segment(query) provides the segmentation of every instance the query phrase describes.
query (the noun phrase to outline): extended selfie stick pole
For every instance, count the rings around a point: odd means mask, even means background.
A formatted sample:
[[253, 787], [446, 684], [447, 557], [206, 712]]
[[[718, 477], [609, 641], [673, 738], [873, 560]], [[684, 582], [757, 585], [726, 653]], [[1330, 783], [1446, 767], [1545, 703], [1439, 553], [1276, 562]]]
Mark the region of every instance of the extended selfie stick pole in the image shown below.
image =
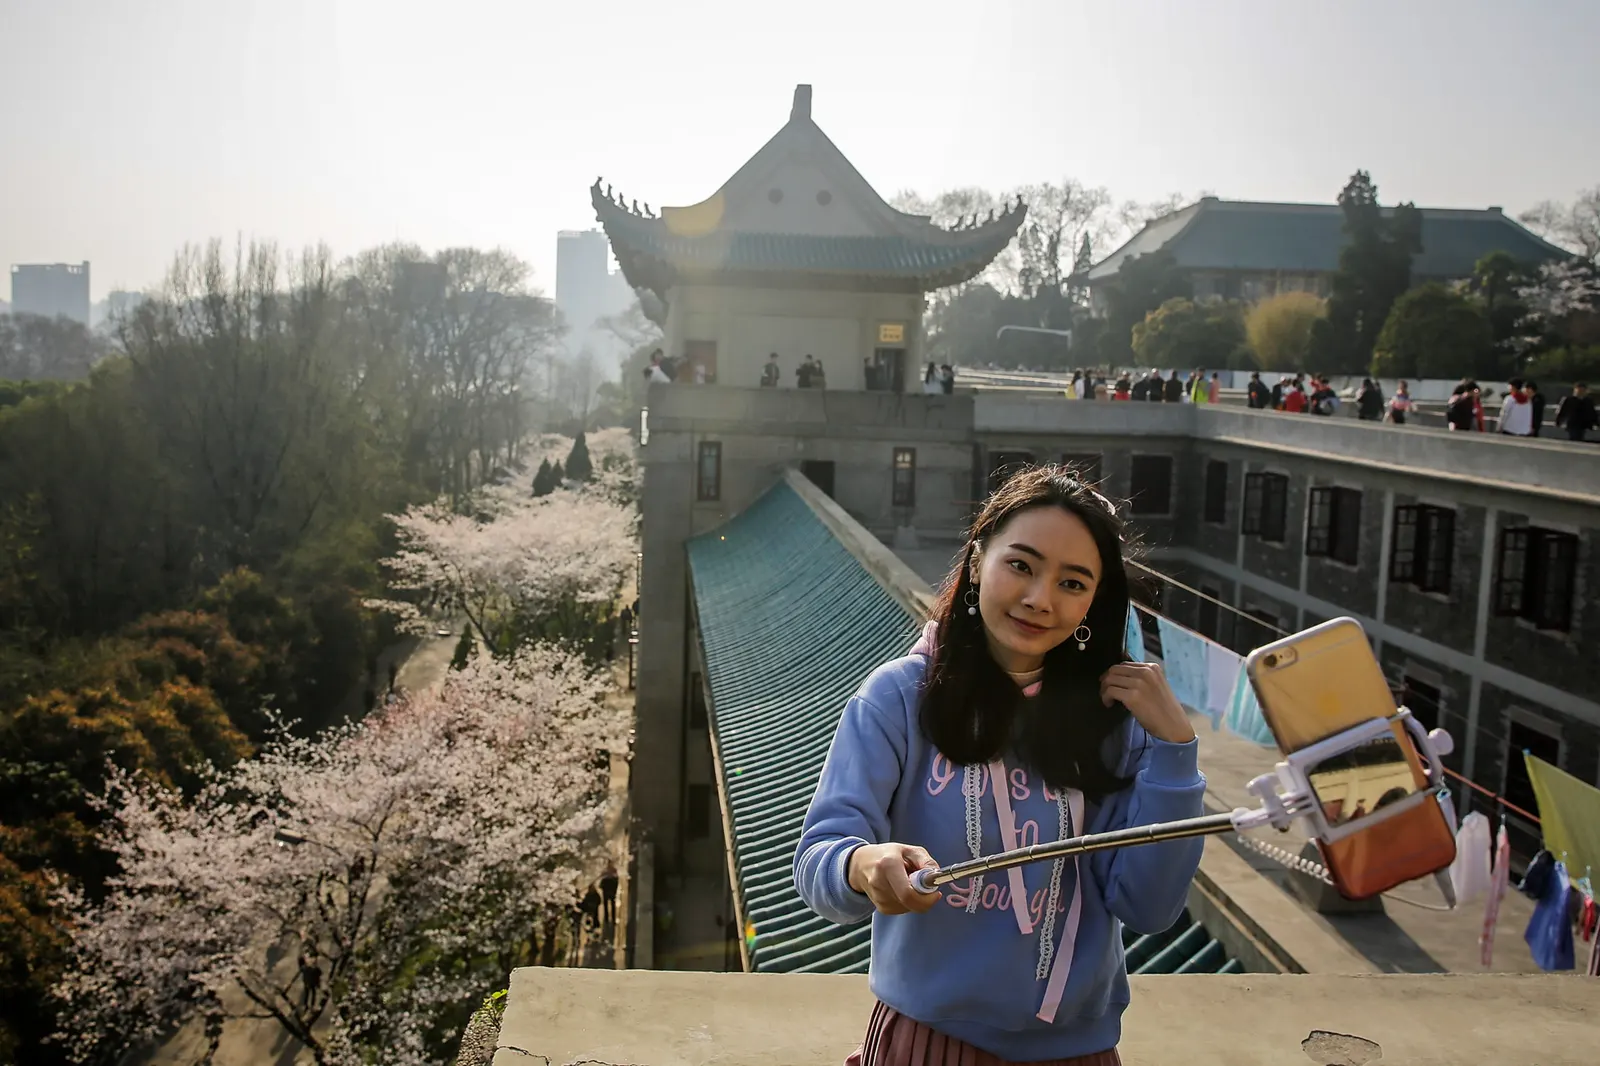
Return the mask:
[[[1229, 812], [1069, 838], [976, 858], [942, 868], [918, 870], [910, 880], [919, 891], [930, 894], [943, 885], [975, 875], [1049, 859], [1123, 847], [1267, 827], [1287, 831], [1296, 820], [1306, 820], [1310, 836], [1329, 843], [1390, 818], [1418, 804], [1435, 799], [1445, 805], [1454, 832], [1442, 771], [1442, 759], [1453, 750], [1453, 740], [1442, 730], [1425, 731], [1405, 707], [1388, 717], [1373, 719], [1287, 755], [1272, 772], [1253, 779], [1247, 789], [1263, 801], [1260, 808], [1241, 807]], [[1322, 763], [1393, 735], [1394, 724], [1401, 724], [1411, 735], [1423, 760], [1428, 786], [1402, 800], [1377, 809], [1358, 822], [1335, 826], [1329, 823], [1310, 781], [1310, 773]]]

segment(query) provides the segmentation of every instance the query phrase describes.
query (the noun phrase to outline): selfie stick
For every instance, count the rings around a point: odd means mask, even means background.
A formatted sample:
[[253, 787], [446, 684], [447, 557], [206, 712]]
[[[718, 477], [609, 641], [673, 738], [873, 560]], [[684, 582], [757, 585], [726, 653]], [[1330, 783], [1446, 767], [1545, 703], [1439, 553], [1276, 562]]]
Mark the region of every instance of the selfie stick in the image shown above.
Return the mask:
[[[1457, 826], [1443, 775], [1442, 759], [1453, 751], [1453, 740], [1443, 729], [1425, 730], [1408, 709], [1402, 707], [1389, 717], [1374, 718], [1285, 756], [1273, 771], [1251, 780], [1247, 790], [1263, 802], [1260, 808], [1241, 807], [1229, 812], [1074, 837], [976, 858], [948, 866], [917, 871], [910, 879], [919, 892], [932, 893], [943, 885], [972, 876], [1045, 860], [1130, 846], [1255, 829], [1269, 826], [1285, 832], [1298, 820], [1304, 820], [1309, 836], [1327, 844], [1386, 820], [1428, 801], [1441, 804], [1453, 834]], [[1360, 819], [1337, 826], [1330, 824], [1310, 780], [1310, 773], [1323, 762], [1392, 736], [1395, 723], [1401, 724], [1411, 735], [1423, 759], [1427, 787], [1373, 811]]]

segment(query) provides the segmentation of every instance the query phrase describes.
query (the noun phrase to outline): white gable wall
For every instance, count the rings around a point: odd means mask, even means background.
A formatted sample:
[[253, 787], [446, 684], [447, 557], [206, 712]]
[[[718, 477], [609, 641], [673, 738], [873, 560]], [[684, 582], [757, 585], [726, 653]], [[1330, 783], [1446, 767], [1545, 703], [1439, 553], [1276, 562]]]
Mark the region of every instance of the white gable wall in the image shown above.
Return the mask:
[[[856, 207], [853, 189], [842, 188], [840, 182], [832, 180], [808, 157], [790, 155], [765, 174], [755, 176], [737, 192], [737, 199], [728, 203], [722, 225], [727, 230], [738, 232], [780, 233], [813, 236], [874, 236], [883, 232], [881, 222]], [[778, 203], [771, 202], [773, 193], [779, 194]]]

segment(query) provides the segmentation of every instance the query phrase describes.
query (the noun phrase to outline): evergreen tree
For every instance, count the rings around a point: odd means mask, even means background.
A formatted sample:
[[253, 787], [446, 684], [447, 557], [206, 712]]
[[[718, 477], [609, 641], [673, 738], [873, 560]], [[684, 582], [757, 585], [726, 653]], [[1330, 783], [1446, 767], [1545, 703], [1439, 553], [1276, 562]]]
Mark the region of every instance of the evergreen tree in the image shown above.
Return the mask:
[[552, 491], [555, 485], [553, 470], [548, 459], [543, 459], [533, 479], [532, 492], [533, 496], [540, 497], [547, 495]]
[[475, 658], [477, 645], [471, 625], [467, 624], [463, 628], [462, 632], [454, 651], [450, 665], [451, 670], [458, 671], [466, 669]]
[[557, 459], [552, 468], [552, 489], [561, 487], [567, 479], [567, 476], [563, 469], [562, 463]]
[[584, 482], [591, 480], [593, 472], [584, 432], [580, 430], [575, 439], [565, 467], [568, 478], [575, 481]]
[[1343, 212], [1346, 240], [1332, 284], [1326, 317], [1314, 324], [1310, 346], [1312, 365], [1305, 369], [1332, 374], [1366, 372], [1379, 335], [1396, 300], [1409, 289], [1412, 258], [1422, 250], [1420, 212], [1410, 203], [1398, 205], [1387, 218], [1378, 202], [1378, 189], [1366, 172], [1358, 171], [1342, 190], [1338, 201]]

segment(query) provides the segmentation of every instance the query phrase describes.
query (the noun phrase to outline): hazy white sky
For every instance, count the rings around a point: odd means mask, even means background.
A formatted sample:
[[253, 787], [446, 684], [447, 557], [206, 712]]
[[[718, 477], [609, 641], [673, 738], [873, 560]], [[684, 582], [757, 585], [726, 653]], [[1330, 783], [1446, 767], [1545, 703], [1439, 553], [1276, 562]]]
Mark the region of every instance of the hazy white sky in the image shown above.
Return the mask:
[[1330, 201], [1353, 169], [1370, 169], [1386, 202], [1520, 209], [1600, 182], [1599, 0], [949, 0], [764, 3], [598, 0], [0, 0], [0, 263], [91, 260], [95, 295], [154, 284], [183, 242], [241, 235], [297, 246], [323, 240], [341, 255], [400, 237], [434, 248], [455, 244], [503, 245], [531, 261], [540, 287], [553, 294], [556, 230], [594, 226], [586, 190], [597, 174], [651, 205], [692, 203], [709, 194], [786, 120], [795, 83], [815, 85], [814, 117], [881, 193], [1076, 178], [1130, 200], [1208, 189], [1228, 198]]

